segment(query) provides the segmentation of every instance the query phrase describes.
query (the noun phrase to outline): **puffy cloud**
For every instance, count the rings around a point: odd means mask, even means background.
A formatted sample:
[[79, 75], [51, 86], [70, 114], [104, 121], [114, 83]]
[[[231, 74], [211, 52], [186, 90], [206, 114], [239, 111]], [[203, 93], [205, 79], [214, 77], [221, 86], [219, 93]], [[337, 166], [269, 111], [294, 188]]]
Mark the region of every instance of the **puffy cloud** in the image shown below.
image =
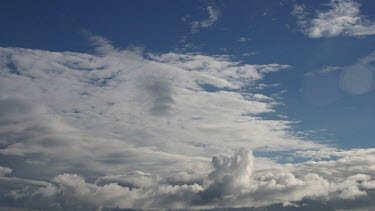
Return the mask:
[[[373, 170], [367, 169], [361, 173], [355, 172], [347, 174], [343, 168], [349, 164], [349, 160], [358, 159], [360, 154], [354, 151], [343, 158], [335, 161], [330, 161], [332, 167], [324, 169], [320, 169], [328, 163], [324, 161], [317, 162], [315, 166], [319, 166], [313, 172], [309, 162], [298, 164], [277, 164], [273, 162], [253, 157], [252, 152], [245, 149], [239, 149], [231, 156], [220, 155], [212, 158], [213, 169], [208, 175], [203, 177], [204, 181], [202, 184], [186, 184], [172, 185], [162, 178], [157, 178], [148, 173], [134, 172], [127, 175], [111, 176], [102, 177], [94, 183], [87, 182], [84, 178], [75, 174], [62, 174], [55, 177], [52, 181], [52, 185], [47, 185], [30, 194], [34, 197], [41, 193], [45, 197], [68, 202], [63, 206], [72, 206], [68, 203], [75, 203], [79, 202], [88, 206], [107, 208], [158, 209], [205, 209], [225, 207], [259, 207], [280, 204], [284, 206], [298, 205], [304, 203], [330, 203], [345, 200], [367, 199], [369, 190], [374, 189], [375, 180], [372, 176], [374, 169], [366, 164], [359, 164], [364, 168], [369, 167]], [[327, 172], [335, 172], [339, 173], [334, 176]], [[17, 195], [26, 194], [22, 190]]]
[[[89, 209], [97, 207], [113, 207], [143, 209], [245, 207], [257, 207], [275, 204], [289, 204], [319, 197], [334, 199], [365, 197], [374, 185], [371, 152], [363, 160], [356, 151], [342, 152], [333, 149], [327, 152], [315, 151], [326, 146], [296, 137], [290, 130], [292, 122], [284, 120], [266, 120], [258, 115], [275, 111], [273, 106], [278, 103], [278, 94], [269, 96], [250, 91], [252, 87], [274, 87], [278, 85], [258, 84], [266, 74], [291, 67], [287, 65], [277, 64], [243, 64], [226, 56], [212, 56], [196, 54], [179, 54], [175, 53], [142, 55], [141, 51], [116, 49], [104, 38], [92, 37], [98, 54], [66, 52], [55, 52], [17, 48], [0, 48], [0, 116], [1, 156], [9, 159], [2, 159], [1, 165], [12, 168], [12, 177], [7, 176], [10, 170], [1, 168], [1, 183], [5, 197], [12, 196], [15, 204], [41, 202], [34, 207], [72, 209]], [[253, 157], [251, 151], [240, 149], [232, 157], [218, 154], [229, 154], [234, 149], [242, 147], [250, 148], [256, 151], [300, 151], [298, 155], [308, 157], [315, 153], [342, 153], [339, 160], [312, 162], [282, 165], [268, 159]], [[333, 181], [342, 181], [342, 186]], [[209, 161], [213, 155], [212, 166]], [[6, 162], [11, 158], [15, 162]]]
[[145, 186], [137, 188], [131, 188], [122, 186], [117, 183], [109, 183], [101, 186], [86, 182], [84, 178], [74, 174], [64, 174], [56, 176], [53, 180], [61, 194], [76, 198], [76, 200], [99, 207], [116, 208], [150, 209], [177, 208], [187, 207], [189, 200], [192, 196], [192, 194], [196, 193], [202, 189], [198, 184], [189, 185], [173, 186], [165, 184], [155, 184], [151, 187]]
[[305, 34], [312, 38], [328, 37], [332, 37], [340, 35], [353, 36], [367, 35], [371, 35], [375, 34], [375, 23], [365, 18], [360, 15], [360, 4], [352, 0], [331, 0], [329, 4], [328, 3], [329, 10], [318, 10], [314, 16], [310, 13], [306, 11], [306, 6], [300, 5], [295, 5], [294, 9], [292, 13], [294, 15], [298, 18], [298, 23], [302, 29]]

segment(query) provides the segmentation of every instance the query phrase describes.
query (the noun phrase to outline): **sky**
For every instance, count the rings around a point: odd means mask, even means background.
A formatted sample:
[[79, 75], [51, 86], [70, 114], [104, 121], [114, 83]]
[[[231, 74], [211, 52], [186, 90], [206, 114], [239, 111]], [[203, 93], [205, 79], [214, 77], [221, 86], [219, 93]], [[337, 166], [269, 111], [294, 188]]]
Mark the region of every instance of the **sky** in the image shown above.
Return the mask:
[[375, 2], [368, 0], [326, 0], [202, 1], [12, 1], [2, 1], [0, 12], [0, 210], [318, 210], [374, 210], [375, 184]]

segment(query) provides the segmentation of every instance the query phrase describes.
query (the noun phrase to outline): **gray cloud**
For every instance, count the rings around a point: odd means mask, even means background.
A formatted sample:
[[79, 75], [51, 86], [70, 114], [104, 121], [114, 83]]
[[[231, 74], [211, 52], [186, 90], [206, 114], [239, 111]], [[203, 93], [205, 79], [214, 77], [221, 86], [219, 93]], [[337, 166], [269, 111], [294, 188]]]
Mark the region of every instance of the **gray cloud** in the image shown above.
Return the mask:
[[[16, 207], [20, 204], [31, 208], [84, 210], [98, 208], [173, 209], [205, 209], [231, 207], [258, 207], [280, 204], [288, 205], [306, 200], [355, 200], [368, 197], [373, 186], [372, 151], [341, 151], [334, 148], [297, 137], [291, 132], [293, 122], [285, 120], [268, 120], [261, 118], [259, 114], [274, 112], [273, 106], [278, 103], [279, 98], [248, 91], [248, 87], [256, 87], [266, 74], [290, 68], [287, 64], [243, 64], [224, 56], [212, 56], [197, 54], [179, 54], [172, 52], [165, 54], [150, 54], [147, 59], [135, 50], [120, 50], [111, 46], [110, 42], [100, 37], [92, 37], [100, 51], [97, 55], [69, 52], [55, 52], [17, 48], [0, 48], [0, 131], [1, 139], [0, 198], [3, 206]], [[295, 156], [320, 158], [340, 154], [338, 160], [310, 162], [282, 165], [265, 158], [255, 158], [249, 150], [239, 150], [232, 156], [227, 156], [235, 148], [250, 148], [255, 151], [277, 152], [298, 150]], [[205, 85], [211, 86], [215, 91], [205, 90]], [[360, 159], [363, 154], [367, 159]]]
[[[289, 206], [311, 206], [319, 202], [324, 204], [335, 203], [339, 201], [348, 200], [352, 201], [351, 206], [359, 199], [366, 200], [375, 188], [375, 181], [373, 177], [372, 166], [366, 163], [359, 165], [367, 170], [354, 172], [346, 174], [344, 168], [352, 161], [360, 158], [362, 153], [353, 151], [348, 155], [336, 161], [330, 161], [330, 168], [321, 169], [328, 164], [325, 160], [318, 162], [313, 166], [308, 162], [294, 165], [290, 164], [283, 165], [270, 162], [266, 162], [253, 157], [251, 151], [244, 149], [240, 149], [232, 156], [213, 156], [212, 161], [213, 169], [208, 175], [203, 177], [203, 184], [193, 184], [171, 185], [164, 180], [143, 172], [136, 172], [125, 175], [104, 176], [95, 183], [90, 183], [83, 177], [73, 174], [61, 174], [52, 179], [52, 183], [35, 190], [22, 189], [12, 195], [14, 199], [19, 200], [24, 197], [32, 197], [41, 196], [50, 199], [66, 201], [64, 206], [72, 207], [76, 203], [84, 204], [88, 206], [112, 208], [153, 209], [174, 209], [199, 208], [210, 209], [224, 207], [260, 207], [278, 204]], [[312, 168], [317, 167], [315, 171], [311, 172]], [[302, 205], [303, 202], [309, 204]]]
[[0, 166], [0, 176], [3, 176], [12, 172], [12, 169], [6, 167]]
[[172, 91], [167, 81], [159, 80], [154, 80], [148, 85], [146, 85], [147, 90], [151, 96], [154, 100], [152, 107], [150, 108], [150, 112], [154, 115], [164, 115], [168, 114], [172, 107], [175, 102], [172, 97]]

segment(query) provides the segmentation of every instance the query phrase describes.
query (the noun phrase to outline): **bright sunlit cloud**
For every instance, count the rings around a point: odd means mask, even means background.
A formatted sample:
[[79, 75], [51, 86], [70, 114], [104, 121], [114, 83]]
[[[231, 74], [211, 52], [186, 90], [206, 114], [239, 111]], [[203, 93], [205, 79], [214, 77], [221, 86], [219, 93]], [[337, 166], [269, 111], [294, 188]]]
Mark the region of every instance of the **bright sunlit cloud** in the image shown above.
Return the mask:
[[[76, 2], [57, 11], [59, 3], [52, 2], [41, 5], [35, 3], [21, 7], [17, 2], [5, 2], [7, 9], [0, 8], [0, 12], [12, 26], [3, 32], [0, 43], [0, 210], [215, 210], [240, 208], [246, 210], [370, 210], [374, 207], [375, 173], [374, 116], [375, 60], [373, 42], [372, 36], [373, 17], [364, 15], [374, 6], [365, 1], [333, 0], [314, 3], [261, 1], [238, 2], [151, 2], [93, 3], [89, 5]], [[48, 11], [54, 11], [51, 17]]]

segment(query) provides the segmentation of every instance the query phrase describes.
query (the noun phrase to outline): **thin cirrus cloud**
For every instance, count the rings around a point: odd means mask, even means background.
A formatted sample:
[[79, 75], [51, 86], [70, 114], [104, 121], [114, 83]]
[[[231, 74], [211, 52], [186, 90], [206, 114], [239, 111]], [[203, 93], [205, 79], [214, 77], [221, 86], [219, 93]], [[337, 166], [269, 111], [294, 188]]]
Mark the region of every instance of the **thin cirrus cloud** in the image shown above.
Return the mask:
[[[200, 54], [184, 54], [172, 52], [164, 54], [145, 54], [139, 49], [120, 50], [116, 48], [105, 38], [88, 34], [95, 48], [95, 53], [56, 52], [18, 48], [0, 48], [1, 60], [0, 94], [1, 156], [16, 159], [17, 162], [2, 162], [0, 169], [1, 201], [40, 209], [85, 210], [101, 208], [142, 209], [207, 209], [233, 207], [292, 206], [307, 206], [311, 203], [334, 203], [338, 201], [351, 201], [353, 206], [360, 207], [373, 206], [374, 172], [374, 149], [340, 151], [334, 148], [298, 137], [291, 132], [293, 121], [264, 119], [260, 115], [274, 112], [280, 98], [266, 96], [249, 90], [267, 89], [279, 85], [261, 83], [266, 74], [278, 71], [288, 71], [292, 66], [280, 64], [244, 64], [224, 56], [211, 56]], [[278, 152], [287, 151], [291, 158], [313, 159], [308, 162], [279, 164], [271, 159], [253, 156], [252, 152]]]
[[327, 9], [314, 12], [309, 12], [308, 9], [305, 5], [295, 5], [292, 14], [297, 17], [298, 21], [297, 22], [303, 33], [304, 33], [311, 38], [332, 37], [341, 35], [348, 36], [362, 36], [375, 34], [375, 22], [368, 19], [360, 13], [360, 3], [352, 0], [332, 0], [326, 5]]
[[[305, 76], [308, 77], [326, 76], [326, 74], [334, 73], [338, 73], [338, 79], [334, 78], [330, 82], [331, 87], [330, 90], [334, 90], [335, 89], [340, 88], [344, 91], [352, 95], [359, 95], [364, 94], [374, 89], [375, 84], [373, 78], [373, 73], [374, 69], [372, 63], [375, 59], [374, 52], [373, 52], [363, 58], [359, 59], [359, 61], [351, 65], [347, 66], [326, 66], [315, 72], [311, 72], [305, 73]], [[319, 83], [319, 86], [322, 86], [322, 79]], [[329, 99], [333, 99], [336, 97], [330, 96]], [[334, 87], [336, 83], [338, 87]]]
[[241, 42], [246, 42], [252, 39], [248, 37], [240, 37], [238, 41]]
[[[206, 9], [208, 14], [209, 15], [207, 19], [198, 21], [194, 21], [189, 24], [191, 25], [190, 32], [192, 33], [196, 33], [200, 31], [201, 29], [210, 27], [219, 19], [220, 15], [220, 11], [213, 6], [212, 5], [208, 5]], [[184, 21], [186, 21], [189, 16], [186, 16], [181, 19]]]

